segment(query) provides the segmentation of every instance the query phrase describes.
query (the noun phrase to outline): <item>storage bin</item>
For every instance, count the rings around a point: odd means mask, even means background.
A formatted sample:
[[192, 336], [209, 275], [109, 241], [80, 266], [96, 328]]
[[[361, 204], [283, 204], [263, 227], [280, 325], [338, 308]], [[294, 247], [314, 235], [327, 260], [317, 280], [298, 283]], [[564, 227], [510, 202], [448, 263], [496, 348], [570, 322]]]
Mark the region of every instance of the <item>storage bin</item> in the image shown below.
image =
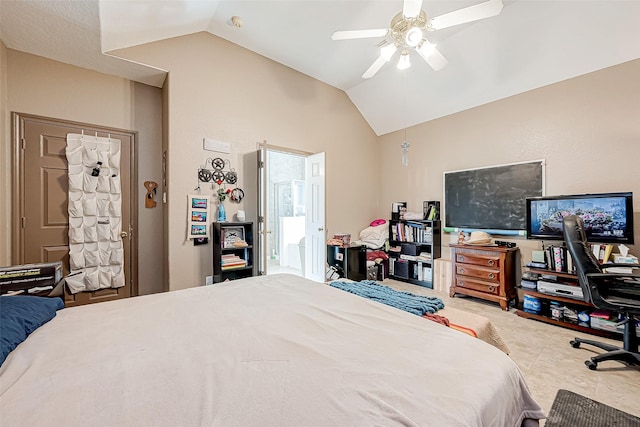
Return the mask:
[[531, 296], [532, 295], [525, 295], [524, 297], [523, 304], [523, 308], [525, 312], [536, 314], [540, 313], [541, 309], [541, 302], [539, 298]]

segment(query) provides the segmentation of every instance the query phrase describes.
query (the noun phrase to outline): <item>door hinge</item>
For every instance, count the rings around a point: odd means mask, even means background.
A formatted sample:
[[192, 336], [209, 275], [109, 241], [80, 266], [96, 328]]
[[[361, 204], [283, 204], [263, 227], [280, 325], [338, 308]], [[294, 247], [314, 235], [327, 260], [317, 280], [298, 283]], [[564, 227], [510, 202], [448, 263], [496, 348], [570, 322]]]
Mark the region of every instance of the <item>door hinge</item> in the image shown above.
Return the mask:
[[265, 166], [264, 161], [259, 160], [258, 163], [258, 168], [264, 168]]
[[24, 229], [26, 225], [26, 217], [21, 217], [20, 221], [21, 223], [21, 228], [23, 228]]
[[258, 216], [258, 221], [259, 223], [263, 223], [264, 221], [264, 216]]
[[21, 138], [20, 141], [20, 148], [23, 150], [25, 150], [26, 146], [26, 142], [24, 138]]

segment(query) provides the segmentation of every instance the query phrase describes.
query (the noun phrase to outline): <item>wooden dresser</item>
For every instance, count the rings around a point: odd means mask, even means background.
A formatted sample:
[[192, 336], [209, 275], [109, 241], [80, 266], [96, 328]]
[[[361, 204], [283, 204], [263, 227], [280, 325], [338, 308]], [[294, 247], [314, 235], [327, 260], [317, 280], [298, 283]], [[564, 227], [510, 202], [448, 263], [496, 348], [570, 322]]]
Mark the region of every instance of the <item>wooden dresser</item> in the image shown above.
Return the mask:
[[517, 293], [515, 288], [516, 258], [519, 249], [499, 246], [474, 246], [462, 244], [451, 244], [452, 255], [453, 282], [450, 289], [450, 296], [454, 297], [456, 293], [463, 294], [492, 301], [498, 302], [503, 310], [507, 310], [512, 299], [517, 306]]

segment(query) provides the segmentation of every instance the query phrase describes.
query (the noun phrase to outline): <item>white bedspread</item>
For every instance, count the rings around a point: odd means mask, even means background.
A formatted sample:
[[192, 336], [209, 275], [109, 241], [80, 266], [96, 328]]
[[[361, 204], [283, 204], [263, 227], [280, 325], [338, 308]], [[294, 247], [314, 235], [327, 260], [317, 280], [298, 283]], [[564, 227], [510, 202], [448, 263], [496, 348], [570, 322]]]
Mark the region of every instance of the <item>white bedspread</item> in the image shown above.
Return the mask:
[[327, 286], [286, 274], [253, 278], [190, 289], [60, 310], [55, 318], [36, 331], [10, 355], [0, 369], [0, 423], [4, 426], [390, 426], [518, 426], [524, 418], [543, 418], [542, 410], [533, 400], [515, 363], [498, 349], [482, 341], [414, 315]]

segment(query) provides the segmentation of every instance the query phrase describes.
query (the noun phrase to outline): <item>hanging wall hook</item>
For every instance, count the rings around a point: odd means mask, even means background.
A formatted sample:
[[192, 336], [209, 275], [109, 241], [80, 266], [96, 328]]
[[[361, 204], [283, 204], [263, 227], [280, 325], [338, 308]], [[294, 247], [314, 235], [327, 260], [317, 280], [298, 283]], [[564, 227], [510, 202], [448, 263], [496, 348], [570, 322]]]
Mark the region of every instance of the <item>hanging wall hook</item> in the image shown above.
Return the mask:
[[145, 200], [145, 207], [148, 208], [154, 208], [156, 205], [155, 197], [156, 193], [156, 189], [158, 186], [157, 182], [151, 181], [145, 181], [144, 185], [147, 190], [147, 192]]

